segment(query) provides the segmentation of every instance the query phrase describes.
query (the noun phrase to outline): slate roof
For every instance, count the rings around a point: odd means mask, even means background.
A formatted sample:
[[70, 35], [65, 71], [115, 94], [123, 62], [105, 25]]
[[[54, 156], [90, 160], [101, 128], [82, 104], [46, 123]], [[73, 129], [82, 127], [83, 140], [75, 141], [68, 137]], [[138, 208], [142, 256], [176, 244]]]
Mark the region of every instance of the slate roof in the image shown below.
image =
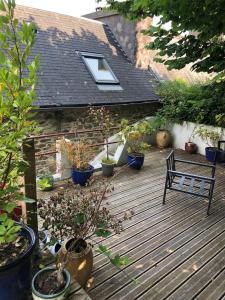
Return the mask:
[[[91, 104], [117, 104], [142, 102], [158, 100], [153, 87], [155, 80], [153, 73], [135, 68], [129, 61], [110, 30], [108, 26], [98, 21], [90, 20], [83, 18], [78, 18], [28, 7], [18, 5], [16, 9], [15, 16], [20, 20], [24, 19], [35, 23], [37, 28], [37, 38], [34, 50], [34, 54], [38, 52], [41, 56], [41, 65], [38, 78], [37, 101], [33, 104], [43, 107], [62, 107], [71, 106], [73, 107]], [[123, 91], [100, 91], [87, 70], [81, 58], [76, 51], [85, 51], [103, 54], [121, 84]]]

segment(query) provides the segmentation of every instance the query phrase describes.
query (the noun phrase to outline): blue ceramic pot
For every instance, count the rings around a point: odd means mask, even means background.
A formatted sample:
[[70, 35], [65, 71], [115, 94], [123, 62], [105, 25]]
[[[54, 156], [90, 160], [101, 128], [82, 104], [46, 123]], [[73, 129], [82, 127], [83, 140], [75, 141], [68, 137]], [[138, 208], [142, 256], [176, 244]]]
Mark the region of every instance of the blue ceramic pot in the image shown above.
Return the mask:
[[7, 265], [0, 267], [0, 299], [9, 300], [22, 300], [27, 299], [30, 287], [31, 277], [30, 278], [31, 272], [31, 260], [33, 251], [35, 247], [36, 238], [34, 233], [32, 229], [27, 226], [23, 224], [16, 223], [21, 226], [21, 235], [27, 236], [30, 242], [28, 247], [25, 253]]
[[214, 163], [214, 162], [216, 159], [216, 155], [218, 148], [214, 147], [206, 147], [205, 150], [205, 155], [207, 160], [213, 163]]
[[85, 185], [90, 177], [91, 177], [94, 171], [94, 167], [90, 165], [89, 164], [89, 168], [86, 170], [79, 170], [73, 167], [71, 168], [72, 178], [74, 184], [78, 184], [82, 186], [86, 186]]
[[130, 153], [132, 154], [128, 154], [127, 159], [128, 165], [133, 168], [139, 170], [142, 168], [144, 161], [144, 154], [140, 153]]

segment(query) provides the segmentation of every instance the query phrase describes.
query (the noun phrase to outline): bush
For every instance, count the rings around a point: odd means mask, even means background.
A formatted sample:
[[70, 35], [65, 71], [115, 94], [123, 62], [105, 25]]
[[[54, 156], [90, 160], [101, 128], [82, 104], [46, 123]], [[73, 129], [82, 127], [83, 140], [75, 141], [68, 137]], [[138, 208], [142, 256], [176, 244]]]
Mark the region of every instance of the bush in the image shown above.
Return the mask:
[[220, 82], [220, 83], [213, 82], [205, 84], [195, 84], [191, 85], [183, 81], [176, 80], [161, 83], [158, 89], [158, 93], [162, 101], [162, 108], [160, 109], [158, 114], [164, 117], [167, 121], [178, 122], [188, 121], [198, 123], [209, 125], [220, 126], [225, 126], [223, 119], [221, 122], [221, 115], [224, 116], [225, 108], [225, 98], [224, 83]]

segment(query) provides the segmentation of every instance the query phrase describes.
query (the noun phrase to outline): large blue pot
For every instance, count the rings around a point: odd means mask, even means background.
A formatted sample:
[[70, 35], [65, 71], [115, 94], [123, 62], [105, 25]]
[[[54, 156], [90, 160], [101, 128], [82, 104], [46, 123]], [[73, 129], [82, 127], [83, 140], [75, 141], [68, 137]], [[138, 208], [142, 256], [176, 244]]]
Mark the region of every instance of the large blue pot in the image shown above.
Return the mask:
[[34, 233], [32, 229], [27, 226], [23, 224], [16, 223], [21, 226], [21, 234], [29, 237], [30, 243], [28, 248], [24, 254], [9, 264], [4, 266], [0, 267], [0, 299], [5, 300], [23, 300], [28, 298], [28, 294], [30, 289], [31, 276], [31, 261], [32, 253], [35, 247], [36, 238]]
[[86, 170], [79, 170], [73, 167], [71, 168], [72, 178], [74, 184], [78, 184], [82, 186], [86, 186], [85, 185], [90, 177], [91, 177], [94, 171], [94, 167], [90, 165], [89, 164], [89, 168]]
[[205, 150], [205, 155], [207, 160], [213, 163], [214, 163], [214, 161], [221, 163], [224, 163], [225, 161], [225, 151], [221, 149], [214, 147], [206, 147]]
[[140, 153], [130, 153], [132, 154], [128, 154], [127, 159], [128, 165], [133, 168], [139, 170], [142, 168], [144, 161], [144, 154]]

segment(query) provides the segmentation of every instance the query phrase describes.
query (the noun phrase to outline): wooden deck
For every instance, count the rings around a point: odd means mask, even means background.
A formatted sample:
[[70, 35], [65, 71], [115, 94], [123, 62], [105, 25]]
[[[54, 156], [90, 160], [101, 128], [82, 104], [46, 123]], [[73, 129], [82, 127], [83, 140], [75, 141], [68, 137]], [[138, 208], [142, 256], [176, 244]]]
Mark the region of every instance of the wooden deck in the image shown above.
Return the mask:
[[[211, 215], [207, 217], [206, 213], [207, 207], [207, 200], [178, 192], [168, 192], [165, 206], [161, 205], [165, 178], [165, 158], [169, 151], [152, 150], [146, 157], [145, 165], [141, 171], [128, 170], [115, 179], [115, 190], [109, 201], [113, 212], [119, 214], [127, 209], [134, 209], [135, 214], [132, 220], [126, 223], [126, 230], [118, 236], [114, 235], [104, 241], [113, 253], [118, 253], [122, 255], [128, 255], [133, 262], [123, 270], [129, 274], [128, 278], [124, 272], [117, 269], [108, 262], [106, 258], [99, 254], [95, 255], [93, 272], [94, 286], [87, 292], [92, 300], [101, 300], [106, 299], [115, 300], [152, 299], [166, 299], [173, 300], [188, 299], [209, 300], [225, 299], [225, 172], [225, 168], [218, 166], [216, 173], [216, 185], [214, 191], [214, 197], [211, 209]], [[188, 155], [181, 151], [177, 151], [177, 155], [183, 158], [204, 161], [204, 158], [198, 155]], [[196, 167], [184, 166], [183, 170], [194, 172], [200, 170]], [[135, 284], [131, 278], [137, 278], [139, 283]], [[207, 175], [207, 170], [202, 175]]]

